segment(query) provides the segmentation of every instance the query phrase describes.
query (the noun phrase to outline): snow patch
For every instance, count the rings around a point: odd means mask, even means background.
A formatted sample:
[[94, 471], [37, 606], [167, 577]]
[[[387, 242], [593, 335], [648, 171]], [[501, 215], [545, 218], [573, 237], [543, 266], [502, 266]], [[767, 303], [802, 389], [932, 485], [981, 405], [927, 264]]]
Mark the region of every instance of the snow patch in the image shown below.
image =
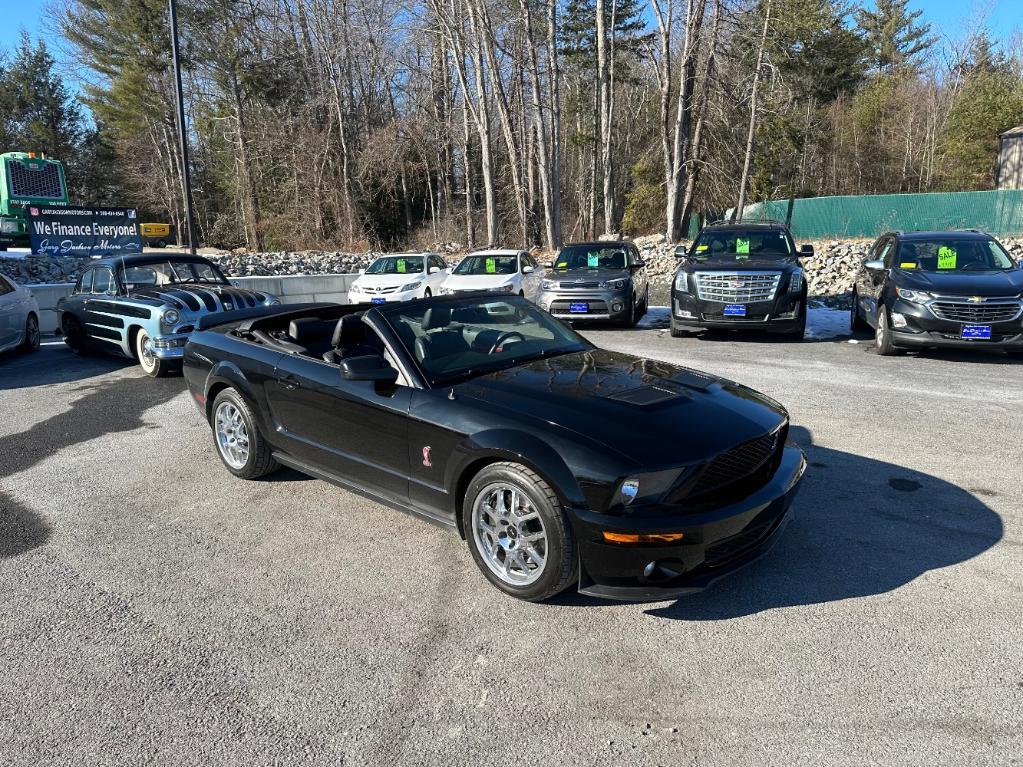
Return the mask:
[[637, 324], [636, 327], [640, 329], [653, 329], [664, 330], [670, 327], [671, 312], [670, 307], [664, 306], [650, 306], [647, 312]]
[[811, 340], [823, 340], [842, 337], [850, 335], [849, 312], [846, 310], [823, 307], [809, 307], [807, 318], [807, 326], [805, 338]]

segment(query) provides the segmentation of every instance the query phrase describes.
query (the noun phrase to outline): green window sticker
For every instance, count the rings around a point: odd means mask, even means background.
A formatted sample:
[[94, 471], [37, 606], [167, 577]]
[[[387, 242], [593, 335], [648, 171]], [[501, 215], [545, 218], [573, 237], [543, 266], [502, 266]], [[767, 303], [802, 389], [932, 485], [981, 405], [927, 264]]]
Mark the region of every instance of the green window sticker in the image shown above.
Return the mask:
[[736, 254], [744, 254], [748, 255], [750, 252], [750, 244], [749, 239], [741, 238], [737, 238], [736, 243]]
[[957, 251], [953, 248], [947, 246], [943, 246], [938, 249], [938, 262], [937, 267], [939, 270], [950, 269], [955, 269], [957, 264]]
[[708, 250], [710, 246], [703, 244], [705, 245], [698, 245], [696, 249], [698, 253], [699, 252], [704, 252]]
[[914, 269], [918, 266], [914, 260], [910, 262], [904, 262], [900, 263], [900, 268], [905, 269]]
[[587, 254], [587, 267], [599, 267], [599, 254]]
[[486, 273], [491, 274], [496, 273], [496, 259], [492, 257], [487, 257], [485, 264], [485, 269]]
[[557, 268], [561, 269], [563, 268], [567, 268], [568, 265], [567, 262], [559, 262], [556, 267]]
[[406, 259], [397, 259], [397, 273], [406, 273]]

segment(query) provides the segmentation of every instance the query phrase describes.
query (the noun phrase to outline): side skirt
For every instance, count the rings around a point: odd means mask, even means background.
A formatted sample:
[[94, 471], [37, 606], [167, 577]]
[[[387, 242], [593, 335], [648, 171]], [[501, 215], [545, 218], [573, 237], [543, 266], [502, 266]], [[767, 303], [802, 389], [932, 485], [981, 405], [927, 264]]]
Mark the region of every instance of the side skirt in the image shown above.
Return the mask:
[[364, 488], [357, 486], [342, 478], [318, 466], [306, 463], [279, 451], [272, 451], [273, 458], [280, 463], [302, 473], [330, 483], [368, 499], [399, 511], [421, 518], [447, 530], [457, 531], [457, 525], [453, 519], [449, 520], [384, 497]]

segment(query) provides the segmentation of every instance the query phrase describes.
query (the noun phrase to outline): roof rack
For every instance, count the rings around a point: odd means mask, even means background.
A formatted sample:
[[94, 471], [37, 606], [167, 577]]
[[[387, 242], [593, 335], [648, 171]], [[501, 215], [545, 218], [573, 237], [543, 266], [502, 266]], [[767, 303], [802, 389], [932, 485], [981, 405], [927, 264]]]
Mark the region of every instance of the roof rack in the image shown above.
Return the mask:
[[759, 224], [783, 226], [788, 227], [787, 223], [781, 220], [775, 219], [747, 218], [738, 218], [734, 220], [722, 219], [710, 222], [704, 225], [707, 226], [741, 224]]

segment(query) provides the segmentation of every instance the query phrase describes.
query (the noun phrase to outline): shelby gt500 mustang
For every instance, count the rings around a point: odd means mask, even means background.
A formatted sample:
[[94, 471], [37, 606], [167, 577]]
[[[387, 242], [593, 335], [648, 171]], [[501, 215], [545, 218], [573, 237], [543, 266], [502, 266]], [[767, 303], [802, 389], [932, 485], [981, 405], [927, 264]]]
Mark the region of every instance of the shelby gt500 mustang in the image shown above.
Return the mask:
[[137, 360], [147, 374], [154, 377], [165, 375], [171, 366], [180, 363], [188, 335], [196, 326], [200, 318], [214, 312], [230, 312], [259, 306], [264, 307], [280, 303], [270, 294], [233, 287], [214, 263], [198, 256], [138, 254], [112, 257], [95, 261], [86, 268], [71, 294], [58, 302], [60, 329], [68, 346], [78, 354], [92, 347], [116, 352]]
[[688, 369], [597, 348], [521, 296], [476, 293], [365, 307], [316, 305], [284, 309], [219, 324], [209, 317], [187, 343], [183, 371], [191, 394], [212, 429], [218, 454], [229, 471], [242, 478], [261, 477], [283, 464], [454, 529], [465, 539], [479, 568], [495, 586], [519, 598], [541, 601], [577, 582], [580, 592], [622, 600], [671, 598], [698, 589], [760, 556], [779, 535], [806, 466], [801, 449], [787, 441], [788, 415], [778, 403], [743, 386]]

